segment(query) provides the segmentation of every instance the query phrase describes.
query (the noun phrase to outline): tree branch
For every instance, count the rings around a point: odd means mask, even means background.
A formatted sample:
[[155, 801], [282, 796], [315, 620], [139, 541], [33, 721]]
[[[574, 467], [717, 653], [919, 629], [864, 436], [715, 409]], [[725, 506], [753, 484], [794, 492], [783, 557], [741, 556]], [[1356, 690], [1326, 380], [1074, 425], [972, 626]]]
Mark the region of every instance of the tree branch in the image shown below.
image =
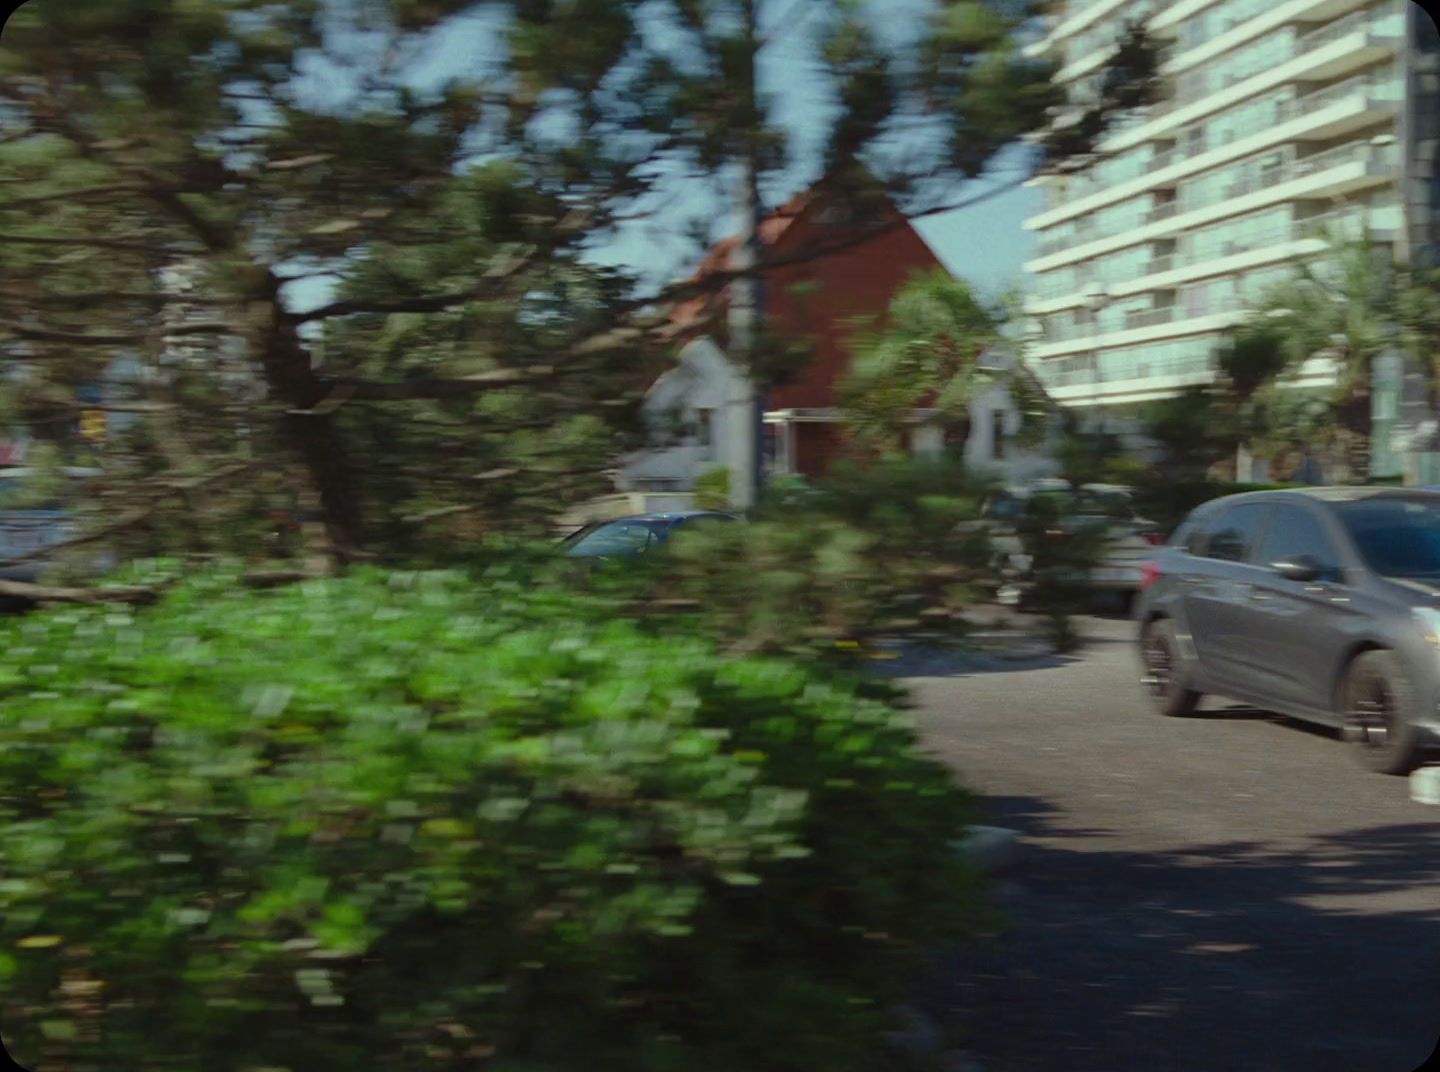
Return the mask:
[[[345, 392], [345, 398], [366, 401], [386, 401], [456, 397], [477, 393], [493, 388], [545, 382], [556, 378], [560, 371], [551, 366], [535, 366], [525, 369], [499, 369], [466, 377], [421, 379], [391, 383], [345, 379], [335, 379], [327, 381], [336, 392]], [[298, 411], [304, 415], [322, 413], [318, 405], [313, 411]], [[333, 410], [334, 406], [322, 412]]]
[[438, 312], [479, 299], [487, 294], [485, 284], [504, 281], [516, 275], [534, 260], [539, 250], [532, 249], [525, 254], [487, 272], [475, 286], [447, 294], [390, 301], [340, 300], [299, 314], [288, 314], [288, 318], [296, 324], [356, 314], [385, 314]]
[[113, 184], [49, 194], [0, 199], [0, 211], [12, 208], [66, 200], [73, 200], [124, 192], [140, 192], [141, 188], [133, 184]]
[[[18, 555], [0, 559], [0, 568], [37, 560], [53, 555], [58, 551], [98, 541], [112, 534], [143, 522], [151, 517], [158, 508], [158, 503], [149, 506], [128, 511], [111, 523], [97, 530], [54, 543], [48, 546]], [[247, 462], [223, 468], [198, 478], [170, 482], [167, 487], [182, 494], [213, 482], [242, 474], [256, 467], [259, 463]]]
[[140, 343], [155, 336], [166, 338], [190, 335], [236, 334], [233, 327], [222, 322], [191, 324], [159, 329], [153, 332], [139, 332], [119, 334], [78, 333], [55, 330], [34, 328], [11, 322], [0, 321], [0, 330], [8, 331], [22, 338], [78, 345], [127, 345]]
[[24, 244], [50, 246], [83, 247], [149, 254], [164, 254], [173, 252], [162, 247], [143, 243], [95, 238], [47, 237], [10, 234], [0, 234], [0, 243]]

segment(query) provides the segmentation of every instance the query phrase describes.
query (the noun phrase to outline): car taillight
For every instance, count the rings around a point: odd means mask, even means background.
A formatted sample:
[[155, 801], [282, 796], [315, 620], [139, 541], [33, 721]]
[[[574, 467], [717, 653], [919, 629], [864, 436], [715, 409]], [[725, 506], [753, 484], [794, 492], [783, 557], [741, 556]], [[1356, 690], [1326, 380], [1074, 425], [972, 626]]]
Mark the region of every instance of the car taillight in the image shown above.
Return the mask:
[[1158, 563], [1152, 560], [1143, 564], [1139, 585], [1140, 590], [1146, 589], [1161, 577], [1161, 570]]
[[1163, 533], [1157, 532], [1142, 532], [1138, 535], [1148, 544], [1154, 546], [1163, 546], [1165, 543], [1165, 537]]

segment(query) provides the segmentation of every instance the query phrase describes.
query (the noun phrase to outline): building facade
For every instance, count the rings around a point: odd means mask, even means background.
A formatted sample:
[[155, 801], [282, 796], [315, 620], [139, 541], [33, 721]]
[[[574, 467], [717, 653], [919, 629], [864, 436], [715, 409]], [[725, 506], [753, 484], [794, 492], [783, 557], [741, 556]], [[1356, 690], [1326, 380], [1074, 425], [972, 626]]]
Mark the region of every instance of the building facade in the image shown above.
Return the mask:
[[[1402, 262], [1435, 264], [1440, 185], [1435, 142], [1440, 132], [1440, 35], [1431, 16], [1410, 0], [1190, 0], [1164, 4], [1123, 0], [1065, 0], [1054, 5], [1045, 36], [1027, 50], [1061, 64], [1056, 79], [1083, 92], [1096, 86], [1125, 21], [1140, 18], [1162, 50], [1162, 99], [1109, 131], [1099, 147], [1099, 162], [1079, 172], [1036, 176], [1045, 204], [1025, 225], [1037, 234], [1026, 307], [1030, 327], [1027, 359], [1056, 401], [1096, 417], [1115, 431], [1130, 426], [1139, 405], [1213, 379], [1218, 341], [1298, 259], [1324, 250], [1326, 234], [1358, 237], [1364, 227]], [[1318, 359], [1302, 370], [1298, 383], [1329, 383], [1328, 364]]]

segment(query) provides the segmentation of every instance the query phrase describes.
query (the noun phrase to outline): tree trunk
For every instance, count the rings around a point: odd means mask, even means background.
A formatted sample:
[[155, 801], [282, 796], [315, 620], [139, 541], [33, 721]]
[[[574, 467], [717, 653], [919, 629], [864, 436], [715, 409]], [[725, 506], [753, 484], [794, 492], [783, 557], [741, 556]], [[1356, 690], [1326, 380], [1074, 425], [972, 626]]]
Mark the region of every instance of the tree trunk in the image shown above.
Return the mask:
[[302, 501], [309, 501], [319, 513], [331, 567], [339, 568], [362, 557], [360, 513], [354, 485], [332, 411], [313, 412], [326, 397], [325, 389], [313, 370], [309, 354], [292, 324], [284, 318], [279, 296], [279, 280], [267, 270], [246, 308], [249, 318], [250, 342], [259, 360], [273, 401], [281, 405], [280, 433], [298, 461], [305, 486], [296, 489]]
[[1340, 406], [1340, 421], [1343, 457], [1349, 484], [1366, 484], [1370, 478], [1372, 418], [1370, 385], [1366, 382], [1353, 391]]

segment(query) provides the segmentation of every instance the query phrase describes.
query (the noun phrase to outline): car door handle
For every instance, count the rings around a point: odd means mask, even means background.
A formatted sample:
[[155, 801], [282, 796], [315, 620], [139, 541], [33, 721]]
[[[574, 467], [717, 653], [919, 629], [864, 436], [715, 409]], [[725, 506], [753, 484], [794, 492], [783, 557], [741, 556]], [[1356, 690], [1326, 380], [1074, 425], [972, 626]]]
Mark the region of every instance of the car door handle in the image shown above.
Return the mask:
[[1183, 583], [1189, 585], [1197, 585], [1202, 583], [1205, 579], [1202, 575], [1188, 574], [1182, 574], [1177, 577]]
[[1273, 598], [1272, 594], [1262, 589], [1255, 586], [1246, 586], [1246, 591], [1250, 600], [1257, 602], [1269, 601]]

